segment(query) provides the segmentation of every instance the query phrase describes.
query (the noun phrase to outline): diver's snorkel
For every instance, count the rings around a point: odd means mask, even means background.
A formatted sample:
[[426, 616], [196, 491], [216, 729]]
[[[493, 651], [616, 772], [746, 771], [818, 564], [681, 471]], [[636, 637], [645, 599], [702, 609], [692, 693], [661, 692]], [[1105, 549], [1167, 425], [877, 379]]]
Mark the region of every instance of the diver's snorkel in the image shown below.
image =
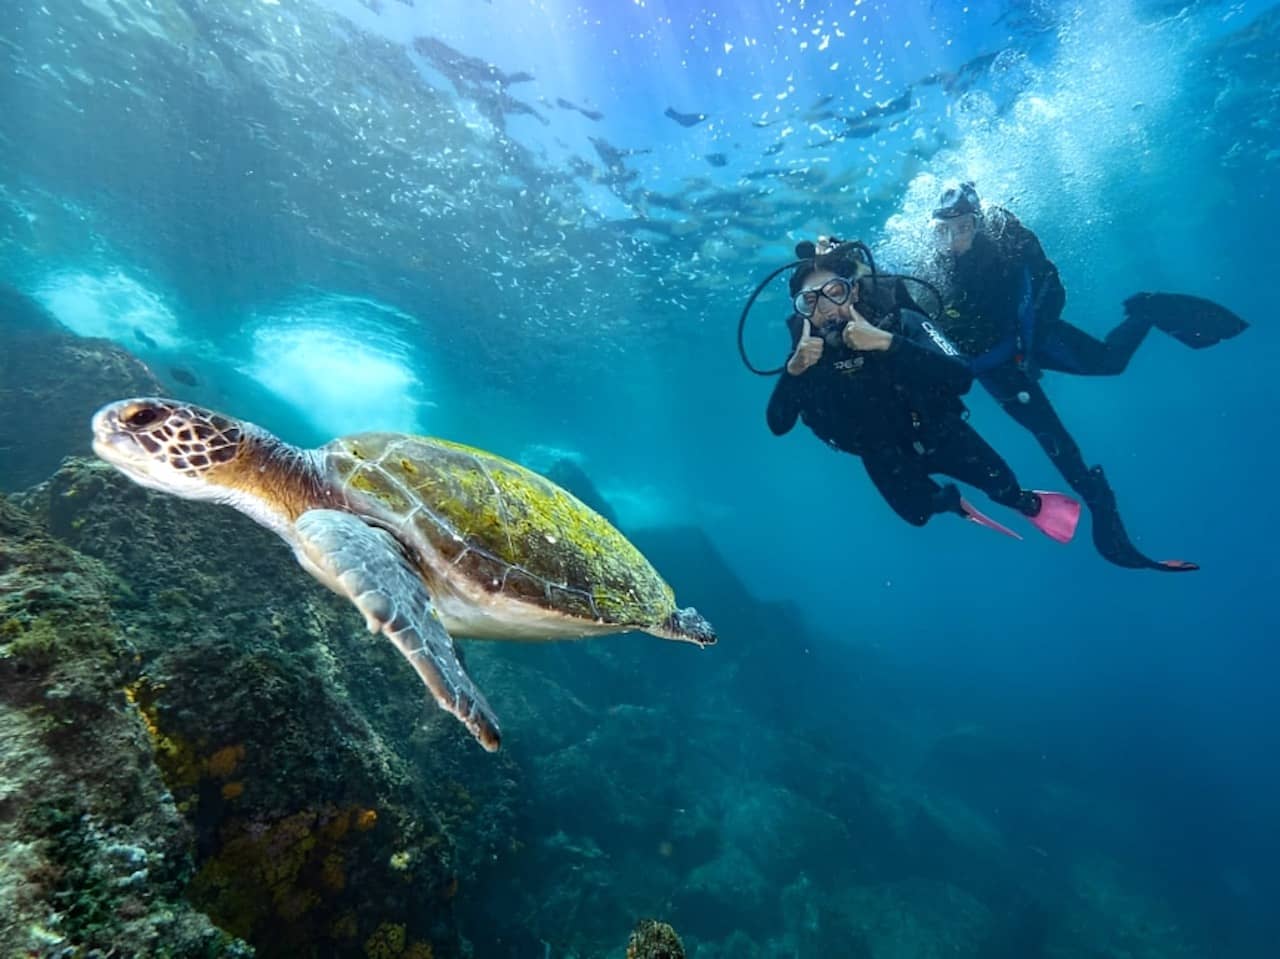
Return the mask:
[[[861, 241], [841, 241], [835, 238], [820, 237], [817, 245], [809, 241], [803, 241], [795, 246], [795, 252], [799, 258], [773, 270], [754, 289], [743, 308], [738, 323], [737, 340], [740, 357], [749, 371], [762, 376], [772, 376], [784, 372], [785, 364], [774, 369], [762, 370], [753, 365], [747, 355], [744, 342], [745, 324], [750, 311], [760, 294], [777, 276], [788, 270], [807, 265], [814, 269], [822, 268], [825, 263], [848, 257], [850, 253], [868, 268], [868, 272], [856, 270], [857, 275], [847, 278], [856, 284], [869, 277], [874, 285], [884, 279], [909, 279], [919, 283], [934, 294], [938, 307], [930, 316], [936, 323], [942, 308], [942, 296], [933, 284], [921, 278], [900, 274], [879, 274], [871, 249]], [[829, 345], [836, 346], [826, 337], [834, 331], [838, 337], [845, 323], [831, 325], [820, 334]]]

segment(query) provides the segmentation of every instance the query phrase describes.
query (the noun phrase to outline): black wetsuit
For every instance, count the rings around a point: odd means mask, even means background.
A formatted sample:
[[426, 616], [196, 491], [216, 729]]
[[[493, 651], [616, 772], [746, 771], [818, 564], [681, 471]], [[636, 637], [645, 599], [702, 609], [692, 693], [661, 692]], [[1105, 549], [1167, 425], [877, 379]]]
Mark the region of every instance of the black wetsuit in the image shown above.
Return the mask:
[[[889, 348], [883, 351], [853, 351], [841, 343], [825, 345], [819, 362], [799, 375], [781, 374], [768, 404], [767, 421], [775, 436], [789, 432], [800, 417], [819, 438], [834, 448], [860, 457], [874, 485], [894, 511], [909, 523], [919, 526], [939, 512], [961, 512], [957, 488], [934, 483], [929, 474], [943, 474], [977, 487], [995, 501], [1032, 515], [1040, 508], [1036, 494], [1022, 490], [1007, 463], [965, 422], [966, 410], [959, 397], [970, 389], [973, 377], [959, 352], [922, 314], [902, 309], [881, 325], [895, 335]], [[789, 320], [794, 350], [802, 329], [802, 321], [794, 314]]]
[[985, 216], [987, 226], [976, 233], [971, 249], [963, 255], [944, 254], [944, 330], [971, 359], [971, 370], [982, 385], [1012, 418], [1033, 434], [1071, 488], [1077, 492], [1091, 509], [1095, 545], [1104, 557], [1124, 567], [1185, 568], [1148, 559], [1133, 546], [1121, 522], [1113, 493], [1100, 467], [1090, 468], [1038, 382], [1042, 369], [1085, 375], [1114, 375], [1123, 371], [1153, 325], [1148, 314], [1132, 314], [1101, 341], [1060, 318], [1067, 297], [1056, 267], [1045, 254], [1037, 237], [1009, 212], [991, 207]]

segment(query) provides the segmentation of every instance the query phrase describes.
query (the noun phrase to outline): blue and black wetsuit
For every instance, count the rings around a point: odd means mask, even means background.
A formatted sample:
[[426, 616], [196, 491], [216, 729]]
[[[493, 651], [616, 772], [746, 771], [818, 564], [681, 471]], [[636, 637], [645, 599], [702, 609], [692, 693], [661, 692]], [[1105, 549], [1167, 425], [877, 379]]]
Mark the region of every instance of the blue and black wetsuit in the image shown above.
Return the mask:
[[970, 368], [980, 383], [1015, 421], [1032, 433], [1066, 481], [1090, 507], [1095, 545], [1103, 556], [1119, 565], [1140, 568], [1187, 568], [1150, 560], [1133, 546], [1121, 522], [1113, 491], [1099, 466], [1090, 468], [1038, 382], [1041, 369], [1081, 375], [1116, 375], [1123, 371], [1153, 325], [1150, 311], [1133, 311], [1101, 341], [1060, 319], [1067, 297], [1056, 267], [1046, 256], [1037, 237], [1006, 210], [991, 207], [985, 216], [997, 228], [978, 230], [970, 250], [961, 256], [944, 254], [944, 330], [971, 359]]
[[1001, 226], [998, 238], [978, 231], [970, 250], [962, 256], [948, 256], [945, 327], [958, 346], [973, 359], [971, 365], [980, 380], [990, 372], [1013, 364], [1026, 370], [1045, 369], [1079, 375], [1116, 375], [1122, 373], [1154, 324], [1148, 314], [1131, 314], [1101, 341], [1060, 318], [1067, 297], [1056, 266], [1046, 256], [1036, 236], [1012, 215], [996, 209]]
[[[887, 351], [856, 351], [828, 342], [818, 363], [798, 376], [782, 373], [766, 408], [768, 424], [775, 435], [788, 433], [799, 418], [822, 440], [834, 448], [860, 457], [872, 482], [893, 510], [910, 524], [921, 526], [939, 512], [961, 512], [957, 488], [936, 484], [930, 474], [946, 475], [979, 488], [995, 501], [1032, 516], [1040, 506], [1035, 494], [1022, 489], [1009, 465], [965, 422], [966, 410], [960, 397], [970, 389], [973, 377], [959, 351], [922, 314], [902, 309], [880, 324], [895, 335]], [[789, 319], [793, 352], [802, 331], [802, 320], [794, 315]]]

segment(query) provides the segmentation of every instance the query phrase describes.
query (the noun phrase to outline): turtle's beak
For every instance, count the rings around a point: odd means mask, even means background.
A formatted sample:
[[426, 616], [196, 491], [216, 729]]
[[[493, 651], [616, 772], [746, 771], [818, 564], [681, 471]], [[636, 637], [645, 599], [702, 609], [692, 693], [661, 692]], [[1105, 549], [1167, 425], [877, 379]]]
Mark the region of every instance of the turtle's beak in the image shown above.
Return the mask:
[[156, 412], [155, 408], [146, 404], [164, 402], [144, 400], [118, 401], [102, 406], [92, 418], [92, 446], [96, 455], [142, 485], [168, 491], [170, 485], [163, 482], [156, 475], [158, 467], [164, 466], [163, 458], [157, 458], [156, 452], [159, 447], [154, 439], [150, 443], [157, 449], [148, 449], [139, 431], [126, 428], [125, 418], [139, 415], [139, 411]]
[[119, 409], [122, 403], [113, 403], [99, 409], [92, 418], [93, 449], [96, 455], [114, 465], [121, 465], [120, 460], [126, 456], [130, 450], [137, 451], [137, 444], [119, 426]]

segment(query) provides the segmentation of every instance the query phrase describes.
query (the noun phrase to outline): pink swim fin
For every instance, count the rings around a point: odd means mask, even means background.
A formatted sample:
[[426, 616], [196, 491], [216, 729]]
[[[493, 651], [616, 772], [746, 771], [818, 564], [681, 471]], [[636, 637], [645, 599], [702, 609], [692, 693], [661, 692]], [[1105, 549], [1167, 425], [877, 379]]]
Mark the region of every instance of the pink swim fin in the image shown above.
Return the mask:
[[967, 519], [972, 522], [1004, 534], [1015, 539], [1021, 540], [1022, 538], [1019, 534], [983, 514], [961, 496], [960, 505]]
[[1061, 493], [1034, 490], [1040, 499], [1041, 507], [1037, 514], [1027, 518], [1042, 532], [1059, 543], [1067, 543], [1073, 538], [1081, 512], [1081, 503]]

